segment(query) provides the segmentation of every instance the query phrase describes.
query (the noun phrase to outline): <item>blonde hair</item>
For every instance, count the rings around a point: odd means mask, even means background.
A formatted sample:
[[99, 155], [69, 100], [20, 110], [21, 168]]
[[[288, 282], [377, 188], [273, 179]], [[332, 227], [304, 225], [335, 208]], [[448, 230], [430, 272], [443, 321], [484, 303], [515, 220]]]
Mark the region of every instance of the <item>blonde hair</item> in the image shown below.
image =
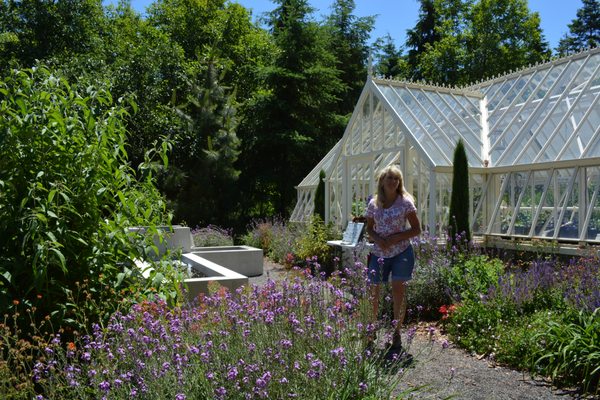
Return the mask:
[[379, 171], [377, 178], [377, 193], [375, 197], [375, 201], [378, 207], [383, 207], [384, 201], [386, 200], [385, 196], [384, 187], [384, 180], [387, 175], [390, 174], [399, 178], [399, 184], [396, 191], [401, 198], [406, 196], [412, 200], [412, 196], [405, 190], [403, 179], [403, 175], [400, 169], [396, 165], [392, 164]]

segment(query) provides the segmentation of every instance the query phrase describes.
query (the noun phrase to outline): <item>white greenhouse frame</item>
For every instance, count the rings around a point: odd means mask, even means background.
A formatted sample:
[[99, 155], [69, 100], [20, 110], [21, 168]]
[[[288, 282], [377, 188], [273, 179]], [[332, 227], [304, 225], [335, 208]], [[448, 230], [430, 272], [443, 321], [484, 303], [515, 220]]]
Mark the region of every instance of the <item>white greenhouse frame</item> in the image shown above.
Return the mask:
[[443, 236], [446, 228], [451, 187], [453, 151], [459, 138], [463, 139], [469, 163], [472, 232], [476, 235], [492, 237], [559, 240], [563, 242], [600, 243], [600, 71], [600, 48], [595, 48], [464, 87], [454, 88], [377, 78], [369, 76], [342, 138], [297, 187], [298, 198], [291, 221], [306, 221], [313, 214], [315, 193], [321, 169], [326, 173], [325, 185], [326, 219], [342, 227], [354, 216], [362, 215], [368, 198], [375, 192], [375, 174], [381, 168], [392, 163], [399, 164], [404, 174], [405, 186], [414, 197], [422, 225], [431, 235]]

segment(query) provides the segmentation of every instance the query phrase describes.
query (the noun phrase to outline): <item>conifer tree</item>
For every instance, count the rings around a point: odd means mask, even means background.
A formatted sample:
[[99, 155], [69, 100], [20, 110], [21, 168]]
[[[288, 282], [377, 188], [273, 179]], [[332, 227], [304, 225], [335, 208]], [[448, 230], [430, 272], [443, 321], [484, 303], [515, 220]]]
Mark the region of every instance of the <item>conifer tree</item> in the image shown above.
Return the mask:
[[314, 214], [319, 215], [322, 220], [325, 221], [325, 193], [324, 191], [325, 187], [325, 183], [324, 181], [326, 176], [325, 171], [321, 170], [319, 177], [319, 182], [315, 193], [314, 204]]
[[452, 239], [452, 243], [456, 245], [456, 237], [460, 234], [464, 240], [470, 241], [471, 237], [469, 218], [469, 185], [468, 162], [464, 146], [462, 139], [459, 139], [454, 153], [453, 164], [453, 173], [452, 190], [450, 206], [449, 225], [449, 234]]
[[582, 8], [578, 9], [576, 18], [568, 26], [570, 31], [561, 39], [557, 48], [557, 52], [561, 55], [565, 55], [570, 52], [575, 52], [587, 47], [595, 47], [600, 45], [600, 2], [597, 0], [582, 0], [583, 4]]

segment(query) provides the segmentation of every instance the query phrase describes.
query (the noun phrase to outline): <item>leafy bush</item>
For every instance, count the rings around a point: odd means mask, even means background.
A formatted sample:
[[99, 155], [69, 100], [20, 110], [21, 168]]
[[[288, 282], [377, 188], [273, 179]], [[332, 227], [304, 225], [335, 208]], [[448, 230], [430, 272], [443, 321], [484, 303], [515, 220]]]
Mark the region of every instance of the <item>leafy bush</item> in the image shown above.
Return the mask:
[[330, 249], [326, 241], [341, 236], [338, 228], [331, 224], [325, 224], [318, 216], [314, 216], [310, 223], [300, 223], [285, 221], [279, 218], [260, 220], [253, 221], [248, 228], [248, 232], [241, 238], [242, 243], [255, 247], [262, 248], [265, 255], [275, 262], [291, 267], [305, 264], [307, 259], [311, 260], [318, 259], [324, 268], [331, 268], [332, 263]]
[[301, 223], [297, 223], [287, 222], [281, 218], [271, 218], [273, 219], [255, 220], [249, 225], [247, 233], [241, 239], [242, 243], [251, 246], [263, 249], [263, 253], [275, 262], [281, 263], [291, 267], [296, 259], [294, 255], [294, 246], [298, 237], [300, 237], [305, 229], [305, 224]]
[[[89, 320], [93, 321], [108, 316], [114, 299], [120, 298], [119, 290], [143, 285], [132, 261], [143, 256], [145, 247], [132, 239], [126, 227], [142, 225], [153, 226], [168, 221], [163, 200], [154, 186], [152, 178], [152, 164], [148, 161], [140, 172], [142, 180], [138, 182], [128, 164], [125, 149], [126, 132], [122, 120], [128, 113], [122, 104], [115, 104], [108, 91], [102, 88], [77, 88], [42, 67], [25, 71], [13, 70], [0, 81], [0, 211], [0, 309], [14, 311], [18, 305], [25, 308], [37, 308], [37, 315], [49, 316], [55, 327], [78, 328], [74, 316], [83, 305]], [[89, 291], [105, 297], [97, 303], [107, 310], [90, 308], [85, 297], [75, 298], [79, 284], [86, 281]], [[17, 322], [27, 334], [30, 324], [22, 313]]]
[[297, 240], [295, 244], [294, 252], [299, 261], [308, 260], [316, 261], [320, 264], [321, 268], [326, 274], [330, 274], [333, 270], [332, 246], [327, 245], [327, 241], [336, 238], [334, 224], [325, 224], [318, 215], [313, 215], [302, 235]]
[[193, 238], [194, 246], [199, 247], [224, 246], [232, 246], [234, 243], [233, 237], [230, 230], [227, 230], [214, 225], [210, 225], [203, 228], [197, 228], [191, 231], [192, 236]]
[[483, 295], [487, 294], [491, 287], [496, 285], [500, 276], [503, 272], [504, 266], [499, 259], [491, 259], [484, 255], [466, 257], [462, 256], [449, 268], [445, 270], [448, 287], [450, 294], [454, 301], [473, 300], [478, 299]]

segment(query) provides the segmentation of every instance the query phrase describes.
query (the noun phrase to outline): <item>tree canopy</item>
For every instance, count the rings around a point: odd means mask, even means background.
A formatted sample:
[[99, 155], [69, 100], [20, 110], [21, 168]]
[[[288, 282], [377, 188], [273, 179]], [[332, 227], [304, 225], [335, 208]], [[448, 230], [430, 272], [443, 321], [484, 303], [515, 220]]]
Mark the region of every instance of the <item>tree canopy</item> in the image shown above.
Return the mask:
[[[394, 78], [432, 81], [441, 84], [463, 84], [546, 59], [551, 54], [541, 29], [539, 14], [529, 11], [526, 0], [421, 0], [419, 17], [403, 42], [391, 37], [371, 38], [376, 16], [356, 16], [354, 0], [331, 0], [328, 14], [317, 19], [308, 0], [273, 0], [273, 10], [262, 18], [262, 24], [252, 22], [250, 11], [239, 4], [223, 0], [155, 0], [142, 16], [125, 0], [109, 6], [98, 0], [57, 0], [52, 2], [0, 0], [0, 69], [44, 66], [72, 84], [93, 86], [100, 81], [115, 99], [134, 97], [138, 110], [123, 117], [126, 139], [127, 160], [138, 180], [144, 176], [136, 169], [155, 145], [168, 144], [170, 162], [155, 173], [156, 183], [174, 212], [174, 221], [195, 225], [218, 224], [243, 229], [251, 218], [277, 215], [287, 216], [297, 199], [294, 187], [341, 137], [366, 79], [369, 54], [373, 54], [375, 73]], [[598, 1], [585, 0], [559, 51], [571, 51], [576, 47], [598, 43]]]

